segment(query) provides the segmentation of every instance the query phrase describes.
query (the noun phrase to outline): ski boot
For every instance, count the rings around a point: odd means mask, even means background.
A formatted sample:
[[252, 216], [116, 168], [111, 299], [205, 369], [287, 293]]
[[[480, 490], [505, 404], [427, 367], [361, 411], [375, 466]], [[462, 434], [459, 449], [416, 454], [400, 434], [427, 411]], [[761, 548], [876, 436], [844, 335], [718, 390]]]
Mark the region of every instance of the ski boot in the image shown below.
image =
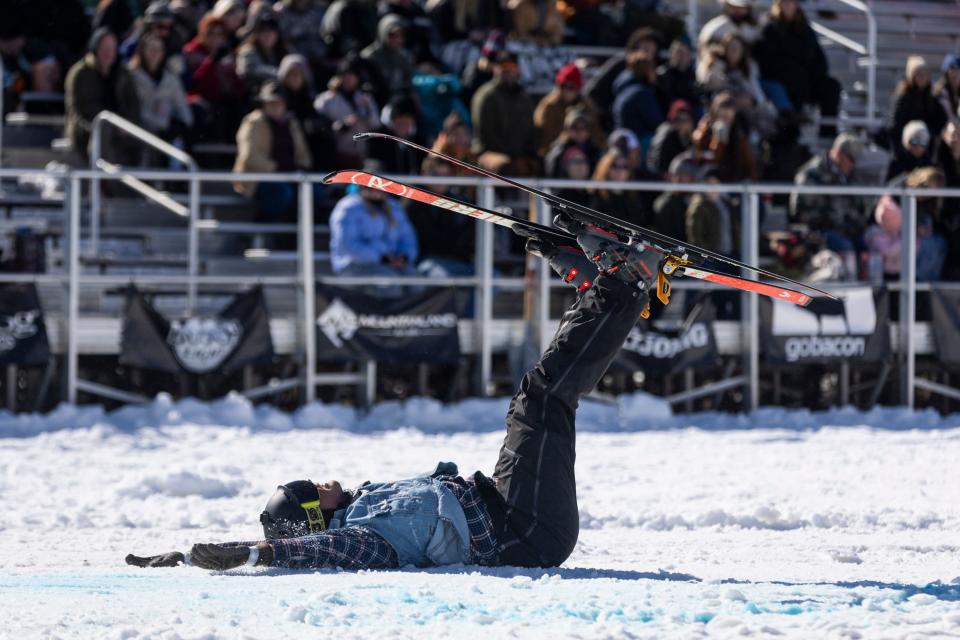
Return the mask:
[[[666, 304], [669, 297], [669, 281], [660, 276], [664, 257], [662, 253], [642, 243], [624, 243], [614, 234], [596, 226], [578, 223], [560, 214], [554, 221], [555, 226], [574, 234], [585, 256], [595, 264], [600, 272], [642, 289], [650, 295], [656, 292], [658, 298]], [[649, 303], [641, 315], [645, 318], [649, 317]], [[665, 291], [660, 295], [659, 282], [664, 282]]]
[[564, 246], [557, 245], [547, 239], [529, 238], [525, 247], [528, 252], [546, 259], [554, 271], [559, 274], [563, 281], [576, 288], [578, 293], [582, 293], [590, 287], [599, 273], [595, 264], [585, 256], [582, 250], [576, 247]]

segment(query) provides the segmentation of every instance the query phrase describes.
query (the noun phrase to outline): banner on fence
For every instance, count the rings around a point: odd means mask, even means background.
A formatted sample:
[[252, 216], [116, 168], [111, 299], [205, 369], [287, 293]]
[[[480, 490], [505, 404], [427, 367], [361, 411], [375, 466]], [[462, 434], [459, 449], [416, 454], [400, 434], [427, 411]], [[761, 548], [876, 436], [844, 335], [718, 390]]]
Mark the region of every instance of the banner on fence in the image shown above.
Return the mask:
[[615, 367], [632, 371], [641, 370], [662, 375], [668, 375], [688, 368], [714, 365], [719, 355], [713, 329], [715, 310], [709, 296], [703, 296], [691, 310], [682, 327], [678, 331], [661, 332], [650, 329], [647, 321], [642, 321], [633, 327], [615, 361]]
[[317, 315], [317, 354], [320, 361], [369, 360], [388, 362], [455, 362], [460, 354], [458, 323], [453, 289], [434, 290], [410, 297], [386, 299], [361, 292], [321, 284], [317, 289], [316, 303]]
[[30, 282], [26, 284], [0, 284], [0, 365], [30, 365], [47, 363], [49, 357], [49, 345], [42, 312], [36, 286]]
[[960, 291], [934, 288], [931, 295], [933, 330], [937, 357], [941, 363], [953, 367], [960, 367], [960, 312]]
[[271, 360], [274, 354], [269, 325], [269, 319], [261, 287], [257, 287], [236, 296], [231, 303], [215, 316], [182, 318], [169, 321], [156, 310], [139, 290], [131, 286], [127, 293], [119, 364], [172, 373], [209, 374], [228, 374], [243, 366]]
[[786, 302], [760, 298], [760, 334], [761, 352], [767, 361], [792, 364], [837, 362], [844, 360], [863, 362], [880, 362], [891, 356], [892, 350], [889, 329], [889, 293], [884, 289], [858, 288], [836, 291], [837, 300], [815, 297], [806, 308]]

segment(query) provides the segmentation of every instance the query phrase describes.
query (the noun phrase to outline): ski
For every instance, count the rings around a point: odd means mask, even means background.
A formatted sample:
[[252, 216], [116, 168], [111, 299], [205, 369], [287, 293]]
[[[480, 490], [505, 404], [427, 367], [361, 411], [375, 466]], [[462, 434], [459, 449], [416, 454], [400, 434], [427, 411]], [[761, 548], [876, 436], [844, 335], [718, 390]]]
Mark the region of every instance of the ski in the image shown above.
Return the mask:
[[616, 234], [626, 240], [632, 238], [654, 247], [663, 253], [674, 257], [676, 266], [700, 266], [708, 259], [753, 272], [766, 277], [795, 285], [832, 299], [837, 299], [831, 293], [813, 286], [734, 259], [697, 246], [682, 242], [675, 238], [623, 220], [602, 212], [530, 186], [397, 136], [377, 132], [355, 133], [354, 140], [374, 137], [387, 139], [444, 159], [452, 164], [498, 181], [539, 197], [561, 211], [561, 215], [576, 220], [579, 224], [599, 227]]
[[[546, 226], [503, 212], [495, 211], [470, 204], [367, 172], [351, 170], [341, 170], [329, 174], [322, 180], [326, 184], [338, 184], [355, 185], [379, 190], [391, 195], [412, 200], [509, 228], [520, 237], [545, 239], [559, 246], [571, 247], [579, 251], [575, 236], [567, 232]], [[666, 305], [669, 300], [670, 286], [668, 276], [672, 274], [683, 275], [805, 306], [812, 300], [811, 296], [789, 288], [721, 273], [701, 267], [694, 267], [677, 263], [676, 259], [654, 245], [644, 243], [651, 249], [664, 255], [664, 266], [658, 274], [658, 298]]]

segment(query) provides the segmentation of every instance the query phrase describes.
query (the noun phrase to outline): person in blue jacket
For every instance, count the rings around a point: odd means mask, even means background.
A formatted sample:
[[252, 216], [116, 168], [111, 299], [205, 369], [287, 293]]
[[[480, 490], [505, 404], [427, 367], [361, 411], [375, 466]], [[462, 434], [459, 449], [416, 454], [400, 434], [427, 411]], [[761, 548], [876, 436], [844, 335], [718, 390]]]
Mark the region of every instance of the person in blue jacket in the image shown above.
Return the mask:
[[[381, 191], [361, 186], [358, 192], [350, 193], [337, 202], [330, 216], [330, 241], [331, 265], [334, 273], [349, 276], [391, 276], [418, 275], [415, 266], [418, 256], [418, 242], [416, 233], [402, 207], [394, 200]], [[380, 287], [376, 292], [382, 295], [400, 295], [401, 287]]]
[[556, 335], [535, 366], [525, 375], [506, 415], [507, 429], [492, 478], [478, 471], [463, 478], [454, 463], [440, 463], [432, 473], [402, 480], [365, 484], [347, 491], [337, 481], [298, 480], [279, 486], [260, 515], [264, 538], [250, 541], [194, 544], [189, 553], [173, 552], [150, 557], [127, 555], [126, 563], [143, 567], [190, 564], [217, 571], [244, 566], [368, 569], [465, 564], [552, 567], [562, 564], [574, 549], [580, 531], [575, 478], [575, 415], [579, 400], [600, 380], [649, 300], [659, 266], [659, 254], [619, 244], [608, 235], [588, 230], [577, 235], [583, 253], [531, 239], [526, 248], [547, 258], [554, 269], [580, 293], [578, 299], [563, 317]]
[[656, 61], [649, 58], [644, 51], [635, 51], [628, 55], [625, 69], [616, 79], [613, 86], [615, 94], [612, 110], [615, 129], [625, 128], [631, 131], [639, 138], [644, 155], [658, 127], [666, 119], [658, 97], [656, 85], [657, 81]]

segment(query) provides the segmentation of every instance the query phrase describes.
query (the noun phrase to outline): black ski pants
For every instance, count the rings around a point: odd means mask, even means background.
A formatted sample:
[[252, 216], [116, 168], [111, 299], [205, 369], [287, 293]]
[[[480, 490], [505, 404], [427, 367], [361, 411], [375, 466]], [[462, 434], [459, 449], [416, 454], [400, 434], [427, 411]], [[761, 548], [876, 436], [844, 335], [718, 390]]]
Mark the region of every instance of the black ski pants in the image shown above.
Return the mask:
[[500, 564], [549, 567], [560, 565], [574, 549], [579, 534], [579, 519], [574, 468], [575, 458], [575, 415], [580, 398], [591, 391], [599, 381], [616, 355], [647, 301], [647, 293], [611, 277], [601, 275], [587, 292], [564, 314], [556, 335], [533, 369], [525, 375], [508, 411], [507, 432], [494, 473], [496, 488], [505, 503], [498, 534]]

